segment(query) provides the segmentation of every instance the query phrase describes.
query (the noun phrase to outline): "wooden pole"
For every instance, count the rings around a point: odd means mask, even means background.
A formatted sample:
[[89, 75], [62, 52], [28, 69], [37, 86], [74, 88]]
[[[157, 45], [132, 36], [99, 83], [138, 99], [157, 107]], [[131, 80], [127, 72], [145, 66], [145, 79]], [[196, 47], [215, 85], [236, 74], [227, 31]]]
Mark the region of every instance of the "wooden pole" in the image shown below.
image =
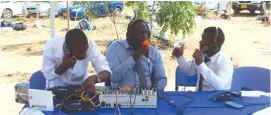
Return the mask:
[[55, 9], [55, 1], [50, 1], [50, 12], [51, 26], [51, 38], [54, 38], [55, 36], [55, 11], [54, 13]]
[[70, 29], [70, 18], [69, 5], [69, 1], [66, 1], [67, 11], [67, 31], [71, 30]]
[[41, 5], [41, 1], [39, 1], [39, 4], [37, 10], [36, 8], [37, 12], [37, 20], [39, 20], [39, 14]]

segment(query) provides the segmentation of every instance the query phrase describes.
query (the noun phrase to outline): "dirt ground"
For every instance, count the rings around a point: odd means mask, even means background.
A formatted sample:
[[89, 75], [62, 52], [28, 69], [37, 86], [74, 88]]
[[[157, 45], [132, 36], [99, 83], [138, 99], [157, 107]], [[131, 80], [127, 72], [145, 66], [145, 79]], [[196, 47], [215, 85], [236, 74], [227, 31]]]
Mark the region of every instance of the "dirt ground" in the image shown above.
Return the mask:
[[[0, 89], [1, 93], [0, 98], [0, 115], [17, 115], [23, 105], [15, 102], [15, 94], [14, 87], [16, 82], [20, 82], [28, 80], [31, 74], [41, 69], [42, 61], [42, 50], [47, 40], [51, 39], [50, 35], [51, 31], [49, 26], [50, 20], [48, 19], [43, 19], [42, 23], [46, 26], [40, 30], [33, 27], [33, 20], [27, 18], [25, 21], [28, 27], [26, 31], [13, 31], [9, 32], [5, 31], [1, 31], [0, 42], [1, 43], [0, 50], [1, 50], [0, 57]], [[243, 66], [255, 66], [267, 68], [270, 68], [270, 46], [271, 26], [266, 27], [261, 22], [256, 20], [256, 17], [246, 13], [233, 17], [229, 20], [205, 20], [201, 19], [197, 20], [197, 25], [193, 33], [187, 36], [183, 41], [186, 45], [185, 54], [184, 54], [187, 59], [191, 59], [194, 49], [199, 47], [198, 43], [201, 38], [201, 34], [204, 28], [215, 25], [220, 27], [224, 31], [226, 38], [223, 47], [223, 51], [232, 59], [234, 66], [238, 67]], [[89, 39], [93, 39], [96, 43], [100, 51], [104, 52], [105, 48], [109, 42], [117, 38], [111, 20], [108, 18], [101, 18], [94, 21], [94, 23], [97, 27], [97, 30], [93, 31], [85, 31]], [[168, 80], [168, 84], [165, 90], [174, 90], [175, 85], [175, 70], [177, 66], [176, 60], [171, 57], [172, 48], [167, 48], [169, 49], [160, 50], [164, 63]], [[120, 35], [121, 39], [125, 39], [126, 28], [129, 20], [128, 20], [123, 17], [118, 19], [117, 24], [117, 28]], [[64, 36], [66, 32], [60, 30], [66, 27], [66, 20], [61, 20], [61, 26], [56, 32], [56, 36]], [[93, 74], [93, 70], [90, 66], [89, 72]]]

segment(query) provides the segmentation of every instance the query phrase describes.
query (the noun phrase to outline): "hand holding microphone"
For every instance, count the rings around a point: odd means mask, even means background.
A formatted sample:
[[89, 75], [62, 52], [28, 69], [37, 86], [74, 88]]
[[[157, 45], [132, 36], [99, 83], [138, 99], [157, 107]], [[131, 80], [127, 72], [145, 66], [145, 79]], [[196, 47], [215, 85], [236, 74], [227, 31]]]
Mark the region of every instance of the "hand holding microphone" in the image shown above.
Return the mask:
[[197, 65], [200, 65], [203, 61], [203, 54], [201, 50], [197, 49], [195, 49], [195, 50], [192, 56], [193, 56], [194, 59], [195, 57], [195, 61]]
[[147, 58], [148, 56], [149, 49], [150, 45], [150, 42], [148, 40], [144, 40], [142, 44], [142, 48], [141, 46], [140, 48], [136, 50], [136, 52], [133, 57], [133, 58], [135, 61], [138, 60], [141, 55], [146, 55]]
[[[196, 48], [192, 56], [194, 59], [195, 57], [196, 64], [199, 65], [203, 62], [202, 58], [203, 60], [203, 52], [206, 52], [208, 49], [208, 47], [205, 47], [201, 49], [202, 50], [197, 49]], [[176, 57], [176, 58], [180, 58], [178, 57], [183, 56], [184, 50], [184, 44], [182, 44], [181, 47], [175, 47], [172, 53], [172, 55]]]

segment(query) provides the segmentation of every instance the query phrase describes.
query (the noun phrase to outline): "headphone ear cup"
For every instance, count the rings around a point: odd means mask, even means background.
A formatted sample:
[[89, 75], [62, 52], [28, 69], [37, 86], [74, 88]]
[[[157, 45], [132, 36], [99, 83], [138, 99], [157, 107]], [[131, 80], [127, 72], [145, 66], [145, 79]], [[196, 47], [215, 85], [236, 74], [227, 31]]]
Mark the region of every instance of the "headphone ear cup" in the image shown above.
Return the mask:
[[149, 27], [147, 23], [146, 24], [146, 25], [148, 29], [148, 35], [147, 35], [149, 39], [151, 36], [151, 32]]
[[126, 36], [127, 39], [129, 37], [129, 33], [127, 29]]

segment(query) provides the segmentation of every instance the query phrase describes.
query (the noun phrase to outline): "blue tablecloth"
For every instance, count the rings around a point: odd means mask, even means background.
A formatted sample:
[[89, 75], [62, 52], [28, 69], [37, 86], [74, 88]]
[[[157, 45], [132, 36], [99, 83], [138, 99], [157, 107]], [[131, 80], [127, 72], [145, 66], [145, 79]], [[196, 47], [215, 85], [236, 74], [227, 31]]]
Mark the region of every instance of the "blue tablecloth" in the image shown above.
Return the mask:
[[[209, 91], [205, 92], [164, 92], [159, 96], [165, 97], [167, 100], [172, 101], [178, 106], [185, 104], [183, 103], [192, 102], [185, 105], [182, 113], [185, 115], [248, 115], [265, 108], [269, 106], [270, 106], [270, 97], [264, 96], [262, 96], [258, 98], [248, 98], [250, 97], [242, 98], [236, 98], [236, 99], [232, 101], [245, 106], [245, 107], [241, 109], [237, 109], [228, 107], [224, 102], [215, 102], [210, 100], [213, 96], [218, 94], [222, 92], [220, 91]], [[168, 103], [165, 99], [159, 98], [158, 103], [158, 108], [156, 109], [126, 109], [120, 108], [121, 115], [131, 115], [132, 112], [133, 114], [134, 115], [176, 115], [181, 112], [177, 111], [177, 108]], [[72, 114], [70, 115], [114, 115], [115, 108], [109, 109], [105, 109], [99, 108], [94, 111], [88, 112], [83, 112]], [[47, 115], [58, 115], [60, 110], [56, 109], [52, 112], [43, 112]], [[69, 115], [68, 113], [62, 112], [62, 115]], [[189, 99], [192, 98], [193, 100]]]

